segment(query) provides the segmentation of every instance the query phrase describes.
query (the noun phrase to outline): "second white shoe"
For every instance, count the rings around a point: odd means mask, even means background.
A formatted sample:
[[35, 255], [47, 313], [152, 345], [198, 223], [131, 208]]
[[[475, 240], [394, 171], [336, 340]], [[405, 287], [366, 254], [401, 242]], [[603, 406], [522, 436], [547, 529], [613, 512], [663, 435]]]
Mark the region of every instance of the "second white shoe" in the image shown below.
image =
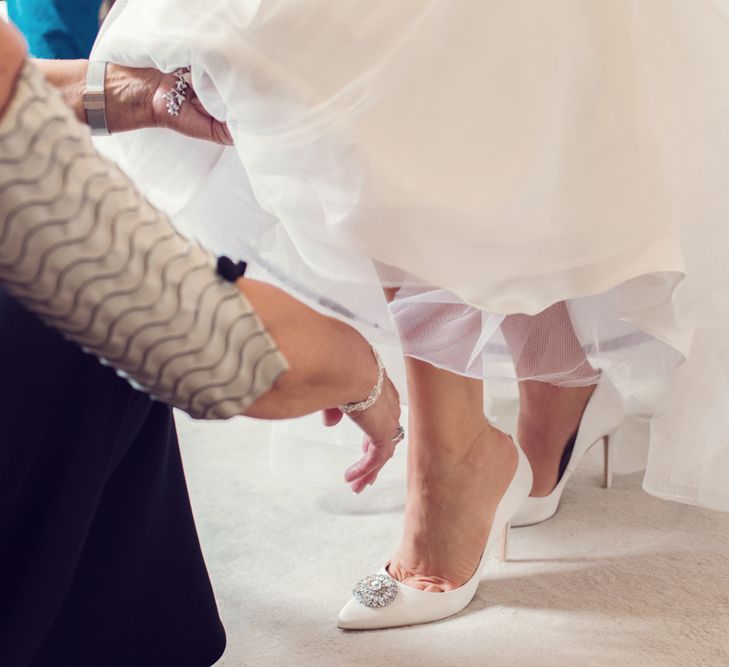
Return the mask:
[[459, 588], [446, 592], [429, 592], [414, 588], [392, 579], [387, 572], [387, 565], [377, 573], [361, 580], [353, 591], [353, 596], [339, 614], [338, 623], [339, 628], [353, 630], [369, 630], [420, 624], [436, 621], [453, 615], [464, 609], [472, 600], [480, 581], [480, 575], [489, 555], [499, 545], [499, 538], [505, 539], [511, 518], [522, 505], [531, 490], [532, 474], [527, 458], [519, 446], [515, 443], [518, 453], [518, 465], [512, 480], [496, 509], [486, 546], [480, 562], [471, 578]]
[[516, 527], [533, 525], [549, 519], [557, 512], [563, 491], [568, 481], [589, 449], [602, 439], [604, 446], [604, 486], [609, 489], [612, 476], [610, 462], [609, 436], [624, 420], [624, 408], [621, 396], [607, 376], [603, 373], [584, 410], [567, 465], [556, 486], [549, 495], [542, 497], [529, 496], [522, 507], [512, 519], [511, 526]]

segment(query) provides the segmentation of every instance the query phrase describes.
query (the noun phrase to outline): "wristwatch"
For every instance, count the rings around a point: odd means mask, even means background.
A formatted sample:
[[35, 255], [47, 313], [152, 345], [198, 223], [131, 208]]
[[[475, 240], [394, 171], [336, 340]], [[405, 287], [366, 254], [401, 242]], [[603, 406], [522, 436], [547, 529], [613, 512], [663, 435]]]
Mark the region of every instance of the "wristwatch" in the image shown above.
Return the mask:
[[105, 81], [107, 62], [103, 61], [89, 61], [86, 82], [86, 88], [83, 95], [83, 105], [86, 115], [88, 125], [91, 130], [91, 134], [97, 136], [106, 136], [110, 134], [107, 122], [106, 114]]

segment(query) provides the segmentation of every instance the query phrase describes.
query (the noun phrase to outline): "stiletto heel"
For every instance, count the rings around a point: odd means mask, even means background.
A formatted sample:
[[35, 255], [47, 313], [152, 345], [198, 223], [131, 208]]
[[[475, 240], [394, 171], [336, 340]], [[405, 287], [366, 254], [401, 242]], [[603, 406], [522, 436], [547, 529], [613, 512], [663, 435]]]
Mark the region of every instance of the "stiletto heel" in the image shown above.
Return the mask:
[[478, 566], [469, 580], [457, 589], [445, 592], [431, 592], [418, 589], [394, 580], [387, 571], [389, 563], [377, 573], [361, 580], [354, 588], [352, 597], [339, 614], [338, 623], [339, 628], [357, 630], [378, 629], [419, 624], [436, 621], [460, 612], [470, 603], [474, 596], [480, 580], [480, 575], [489, 556], [500, 542], [500, 553], [505, 558], [507, 544], [504, 538], [508, 530], [510, 519], [523, 503], [531, 490], [532, 474], [528, 461], [518, 444], [514, 443], [518, 453], [517, 469], [511, 482], [495, 511], [486, 545]]
[[612, 487], [612, 466], [610, 444], [610, 440], [608, 435], [603, 437], [603, 463], [604, 467], [603, 472], [603, 488], [608, 489]]
[[508, 560], [509, 535], [510, 529], [510, 523], [507, 523], [503, 530], [500, 541], [499, 556], [499, 560], [502, 562], [507, 562]]
[[566, 483], [590, 448], [602, 440], [604, 449], [603, 487], [610, 488], [612, 484], [612, 472], [609, 436], [624, 420], [624, 409], [621, 397], [613, 383], [603, 374], [584, 410], [577, 433], [574, 437], [574, 444], [566, 466], [556, 486], [549, 495], [542, 497], [529, 496], [522, 507], [512, 519], [511, 526], [518, 527], [532, 525], [543, 522], [556, 514]]

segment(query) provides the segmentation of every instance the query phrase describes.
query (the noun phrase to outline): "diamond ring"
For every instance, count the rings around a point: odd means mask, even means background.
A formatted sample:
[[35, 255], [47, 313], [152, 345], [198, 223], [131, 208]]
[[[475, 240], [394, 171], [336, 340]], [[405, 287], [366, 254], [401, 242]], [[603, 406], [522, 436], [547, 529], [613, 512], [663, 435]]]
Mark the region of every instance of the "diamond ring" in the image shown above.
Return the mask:
[[179, 115], [180, 110], [186, 99], [186, 91], [188, 87], [188, 82], [185, 76], [190, 72], [189, 68], [181, 68], [174, 71], [173, 73], [176, 78], [175, 86], [163, 96], [167, 103], [167, 111], [170, 116], [174, 117]]
[[405, 429], [400, 425], [398, 427], [396, 432], [391, 441], [395, 444], [397, 444], [403, 441], [405, 437]]

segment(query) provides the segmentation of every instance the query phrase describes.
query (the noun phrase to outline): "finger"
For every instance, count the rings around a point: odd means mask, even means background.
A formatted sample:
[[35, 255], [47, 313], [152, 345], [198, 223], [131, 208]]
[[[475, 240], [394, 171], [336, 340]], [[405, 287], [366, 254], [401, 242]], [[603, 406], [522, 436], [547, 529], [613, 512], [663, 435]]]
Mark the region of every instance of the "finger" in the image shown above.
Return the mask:
[[340, 422], [343, 417], [343, 413], [337, 408], [329, 408], [322, 411], [322, 420], [324, 425], [328, 427], [334, 426]]
[[228, 123], [220, 123], [217, 121], [215, 121], [219, 123], [224, 133], [227, 146], [228, 145], [234, 145], [234, 140], [232, 135], [227, 124]]
[[379, 445], [370, 442], [366, 452], [360, 460], [348, 468], [345, 474], [345, 480], [350, 483], [379, 469], [391, 458], [394, 448], [392, 444], [386, 445]]
[[218, 143], [222, 143], [228, 145], [233, 145], [234, 141], [226, 123], [216, 120], [207, 110], [197, 96], [193, 96], [190, 101], [200, 115], [211, 120], [212, 124], [212, 133], [216, 136]]
[[359, 493], [374, 482], [379, 474], [380, 468], [378, 468], [359, 478], [354, 480], [350, 483], [351, 490], [355, 493]]
[[361, 458], [347, 469], [345, 472], [345, 480], [350, 483], [367, 474], [373, 470], [377, 466], [378, 460], [378, 454], [376, 448], [372, 448], [368, 447]]
[[371, 472], [367, 475], [361, 479], [365, 487], [373, 485], [378, 477], [379, 473], [382, 469], [381, 467]]
[[232, 144], [232, 138], [224, 124], [208, 115], [203, 115], [193, 104], [183, 104], [180, 110], [179, 115], [170, 119], [169, 126], [181, 133], [194, 138], [201, 139], [214, 142], [219, 144], [228, 145]]
[[358, 494], [368, 486], [374, 485], [378, 476], [384, 465], [383, 465], [364, 476], [353, 481], [350, 486], [351, 486], [352, 491]]
[[193, 96], [190, 101], [195, 107], [198, 112], [207, 117], [212, 117], [197, 96]]
[[360, 479], [356, 480], [349, 485], [353, 493], [358, 494], [362, 492], [366, 488], [366, 484]]
[[235, 144], [226, 124], [211, 118], [210, 120], [211, 126], [211, 134], [213, 135], [215, 143], [231, 146]]

